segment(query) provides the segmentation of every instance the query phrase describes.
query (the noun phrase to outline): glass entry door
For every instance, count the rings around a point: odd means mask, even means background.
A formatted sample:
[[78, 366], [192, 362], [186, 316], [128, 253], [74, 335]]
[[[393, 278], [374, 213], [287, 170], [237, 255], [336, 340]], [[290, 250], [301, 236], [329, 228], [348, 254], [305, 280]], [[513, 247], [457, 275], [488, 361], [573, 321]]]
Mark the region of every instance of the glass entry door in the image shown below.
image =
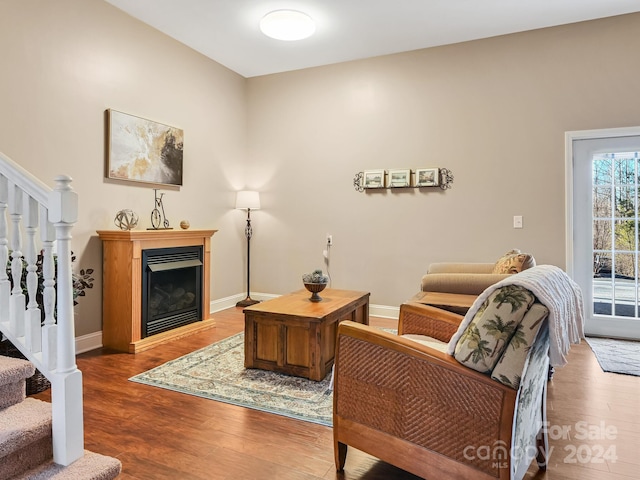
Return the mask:
[[640, 147], [640, 136], [624, 136], [573, 140], [573, 254], [574, 278], [581, 287], [585, 296], [586, 322], [585, 329], [587, 334], [625, 338], [640, 338]]

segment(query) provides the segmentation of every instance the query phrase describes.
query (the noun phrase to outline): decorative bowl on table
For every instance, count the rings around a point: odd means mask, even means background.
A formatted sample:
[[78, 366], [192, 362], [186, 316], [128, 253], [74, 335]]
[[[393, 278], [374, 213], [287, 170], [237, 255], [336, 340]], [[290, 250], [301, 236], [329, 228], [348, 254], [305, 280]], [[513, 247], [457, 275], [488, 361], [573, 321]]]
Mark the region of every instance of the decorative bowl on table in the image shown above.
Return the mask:
[[317, 294], [325, 289], [328, 283], [329, 278], [325, 275], [323, 275], [322, 270], [316, 270], [312, 273], [303, 275], [303, 282], [306, 289], [312, 294], [309, 300], [312, 302], [319, 302], [323, 299]]

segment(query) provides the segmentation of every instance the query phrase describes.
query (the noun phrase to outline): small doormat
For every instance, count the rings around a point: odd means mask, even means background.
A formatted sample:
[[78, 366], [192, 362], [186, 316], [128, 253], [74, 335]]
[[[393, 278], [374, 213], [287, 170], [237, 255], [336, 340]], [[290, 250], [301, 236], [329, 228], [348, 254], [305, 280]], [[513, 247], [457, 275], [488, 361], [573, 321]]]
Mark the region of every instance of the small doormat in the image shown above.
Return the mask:
[[594, 337], [587, 337], [586, 340], [594, 353], [603, 371], [631, 375], [640, 376], [640, 342], [636, 341], [614, 339]]
[[330, 381], [331, 374], [319, 382], [262, 370], [244, 368], [244, 333], [240, 333], [135, 376], [129, 379], [131, 381], [232, 404], [281, 415], [331, 427], [333, 408]]

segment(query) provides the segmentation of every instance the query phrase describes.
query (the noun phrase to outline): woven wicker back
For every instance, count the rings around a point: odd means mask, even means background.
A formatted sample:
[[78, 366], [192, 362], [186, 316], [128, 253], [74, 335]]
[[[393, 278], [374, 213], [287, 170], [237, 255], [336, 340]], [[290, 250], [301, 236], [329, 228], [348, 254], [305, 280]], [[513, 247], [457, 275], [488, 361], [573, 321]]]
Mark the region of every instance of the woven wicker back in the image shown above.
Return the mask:
[[337, 393], [335, 407], [337, 415], [355, 422], [366, 424], [376, 429], [441, 454], [494, 476], [499, 476], [500, 463], [493, 459], [482, 460], [468, 452], [477, 452], [479, 447], [494, 448], [497, 439], [509, 446], [511, 438], [500, 438], [499, 418], [506, 399], [504, 389], [495, 384], [466, 381], [464, 377], [440, 365], [396, 352], [385, 351], [384, 368], [372, 368], [378, 358], [382, 358], [384, 347], [348, 336], [339, 336], [340, 360], [336, 371]]

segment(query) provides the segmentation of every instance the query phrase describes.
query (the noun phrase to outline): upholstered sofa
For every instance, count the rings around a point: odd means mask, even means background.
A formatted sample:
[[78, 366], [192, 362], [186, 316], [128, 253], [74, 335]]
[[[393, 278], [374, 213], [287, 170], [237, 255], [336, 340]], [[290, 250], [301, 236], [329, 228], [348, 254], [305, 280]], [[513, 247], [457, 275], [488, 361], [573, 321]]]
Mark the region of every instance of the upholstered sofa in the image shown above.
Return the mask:
[[495, 262], [488, 263], [445, 262], [433, 263], [429, 265], [427, 272], [421, 279], [421, 292], [440, 292], [462, 294], [478, 295], [490, 286], [506, 278], [536, 265], [534, 257], [530, 254], [514, 249], [506, 253]]
[[[541, 470], [546, 468], [548, 446], [545, 428], [547, 375], [550, 359], [550, 330], [556, 338], [559, 323], [566, 324], [572, 344], [579, 342], [582, 335], [582, 297], [576, 285], [568, 282], [561, 299], [543, 293], [544, 305], [530, 290], [516, 284], [499, 284], [483, 292], [466, 317], [419, 303], [407, 302], [401, 306], [397, 336], [373, 327], [344, 321], [339, 325], [334, 375], [334, 405], [333, 426], [336, 469], [341, 471], [344, 467], [349, 445], [426, 479], [520, 480], [535, 457]], [[548, 272], [543, 269], [537, 272], [544, 277]]]

